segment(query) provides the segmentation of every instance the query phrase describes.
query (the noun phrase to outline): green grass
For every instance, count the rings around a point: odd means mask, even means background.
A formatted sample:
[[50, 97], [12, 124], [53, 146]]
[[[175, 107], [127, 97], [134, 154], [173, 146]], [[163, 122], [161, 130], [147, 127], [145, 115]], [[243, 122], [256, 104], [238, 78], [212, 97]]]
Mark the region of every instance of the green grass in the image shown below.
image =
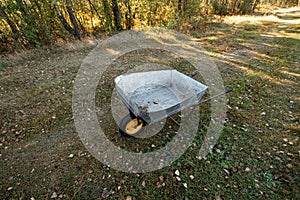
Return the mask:
[[[137, 174], [119, 172], [104, 165], [98, 161], [87, 151], [77, 135], [73, 122], [71, 104], [73, 81], [83, 59], [91, 49], [89, 48], [70, 51], [53, 51], [51, 55], [42, 51], [36, 60], [25, 59], [1, 66], [1, 80], [0, 134], [1, 148], [0, 199], [49, 199], [53, 195], [63, 199], [101, 199], [104, 188], [112, 192], [106, 199], [125, 199], [129, 196], [138, 199], [229, 199], [300, 199], [299, 185], [299, 109], [299, 63], [300, 41], [292, 25], [286, 24], [285, 32], [278, 32], [278, 23], [266, 22], [260, 24], [244, 23], [235, 25], [224, 22], [209, 24], [203, 32], [189, 32], [192, 36], [197, 37], [200, 45], [208, 51], [220, 69], [225, 85], [234, 89], [228, 96], [227, 121], [219, 139], [211, 154], [200, 160], [197, 158], [210, 117], [209, 103], [201, 105], [200, 121], [198, 134], [190, 148], [177, 160], [172, 165], [151, 173]], [[110, 108], [110, 95], [113, 89], [113, 78], [143, 63], [154, 61], [188, 74], [194, 70], [189, 63], [167, 52], [147, 50], [125, 55], [113, 63], [105, 73], [110, 75], [100, 78], [96, 98], [96, 107], [107, 113], [98, 112], [98, 119], [103, 121], [102, 127], [109, 139], [125, 150], [137, 152], [148, 152], [160, 148], [173, 138], [177, 129], [175, 124], [169, 119], [159, 134], [145, 140], [139, 139], [125, 138], [119, 135], [117, 125], [112, 123], [113, 119]], [[176, 180], [175, 170], [179, 170], [181, 181]], [[194, 78], [202, 82], [201, 75]], [[223, 34], [215, 34], [216, 30]], [[217, 36], [212, 39], [207, 36]]]

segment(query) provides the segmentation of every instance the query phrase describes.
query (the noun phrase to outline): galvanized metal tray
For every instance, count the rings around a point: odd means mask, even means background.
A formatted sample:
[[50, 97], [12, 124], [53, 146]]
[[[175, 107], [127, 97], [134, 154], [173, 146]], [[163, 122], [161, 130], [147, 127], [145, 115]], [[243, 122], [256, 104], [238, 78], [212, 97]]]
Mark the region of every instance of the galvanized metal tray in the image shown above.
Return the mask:
[[123, 102], [132, 114], [140, 118], [148, 124], [157, 122], [171, 115], [181, 111], [191, 106], [199, 104], [200, 99], [205, 93], [208, 88], [207, 86], [197, 81], [192, 78], [181, 73], [176, 70], [161, 70], [159, 71], [154, 71], [134, 73], [121, 75], [115, 78], [115, 84], [118, 95], [120, 96]]

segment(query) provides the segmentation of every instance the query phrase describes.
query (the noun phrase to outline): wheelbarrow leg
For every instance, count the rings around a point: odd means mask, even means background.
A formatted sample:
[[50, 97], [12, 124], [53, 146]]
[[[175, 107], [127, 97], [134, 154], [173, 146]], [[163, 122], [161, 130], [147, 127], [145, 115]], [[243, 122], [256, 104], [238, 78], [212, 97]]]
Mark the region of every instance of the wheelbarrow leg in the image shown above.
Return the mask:
[[[216, 98], [220, 96], [228, 93], [232, 91], [232, 88], [227, 88], [225, 91], [218, 94], [209, 98], [198, 102], [198, 105], [209, 101]], [[179, 122], [178, 122], [171, 116], [168, 117], [177, 125], [180, 126]], [[191, 111], [189, 112], [188, 117], [190, 117], [191, 113], [194, 111], [197, 106], [193, 106], [192, 108], [191, 106]]]
[[178, 122], [171, 116], [168, 117], [177, 125], [180, 126], [179, 122]]

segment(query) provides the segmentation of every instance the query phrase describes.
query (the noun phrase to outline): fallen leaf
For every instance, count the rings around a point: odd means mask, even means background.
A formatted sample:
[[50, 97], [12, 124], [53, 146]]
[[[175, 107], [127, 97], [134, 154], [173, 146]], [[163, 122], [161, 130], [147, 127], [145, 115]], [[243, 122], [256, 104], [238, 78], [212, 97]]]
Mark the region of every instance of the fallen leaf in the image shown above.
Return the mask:
[[285, 189], [284, 189], [281, 191], [285, 194], [289, 194], [289, 191]]
[[238, 170], [236, 169], [238, 168], [233, 167], [232, 170], [235, 174]]
[[223, 169], [223, 170], [228, 176], [230, 173], [227, 169]]
[[281, 158], [276, 156], [275, 158], [276, 160], [281, 161]]
[[242, 129], [245, 133], [246, 132], [249, 130], [246, 128], [241, 127], [241, 131]]
[[145, 189], [146, 183], [145, 185], [145, 181], [144, 182], [143, 180], [142, 185]]
[[161, 182], [157, 182], [156, 186], [157, 184], [157, 188], [161, 188], [163, 186], [159, 183]]
[[222, 200], [223, 199], [219, 196], [215, 196], [217, 197], [214, 199], [218, 200]]
[[186, 188], [188, 188], [187, 183], [183, 183], [183, 186]]
[[104, 188], [102, 194], [102, 198], [105, 198], [109, 196], [111, 192], [106, 188]]
[[53, 193], [50, 198], [52, 199], [57, 198], [57, 196], [56, 192], [53, 192]]
[[69, 158], [73, 158], [74, 156], [74, 154], [71, 154], [67, 157]]
[[7, 191], [8, 190], [9, 191], [13, 189], [13, 187], [8, 187]]
[[280, 176], [281, 175], [275, 174], [274, 177], [275, 180], [277, 180]]
[[163, 181], [165, 179], [163, 178], [165, 177], [161, 176], [159, 177], [160, 181]]

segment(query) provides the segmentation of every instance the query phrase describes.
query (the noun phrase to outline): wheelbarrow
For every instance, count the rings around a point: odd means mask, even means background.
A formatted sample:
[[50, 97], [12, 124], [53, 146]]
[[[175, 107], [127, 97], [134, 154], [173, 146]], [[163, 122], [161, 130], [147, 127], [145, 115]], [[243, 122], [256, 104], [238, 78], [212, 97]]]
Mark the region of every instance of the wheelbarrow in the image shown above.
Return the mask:
[[114, 81], [117, 93], [129, 111], [129, 114], [124, 117], [119, 125], [119, 130], [122, 135], [127, 136], [135, 136], [141, 134], [143, 131], [145, 126], [162, 120], [169, 117], [174, 120], [171, 116], [189, 107], [203, 103], [211, 99], [231, 91], [231, 89], [228, 89], [224, 92], [208, 99], [200, 102], [200, 100], [207, 90], [207, 86], [195, 80], [191, 77], [183, 74], [175, 70], [160, 70], [158, 71], [154, 71], [133, 73], [117, 76]]

